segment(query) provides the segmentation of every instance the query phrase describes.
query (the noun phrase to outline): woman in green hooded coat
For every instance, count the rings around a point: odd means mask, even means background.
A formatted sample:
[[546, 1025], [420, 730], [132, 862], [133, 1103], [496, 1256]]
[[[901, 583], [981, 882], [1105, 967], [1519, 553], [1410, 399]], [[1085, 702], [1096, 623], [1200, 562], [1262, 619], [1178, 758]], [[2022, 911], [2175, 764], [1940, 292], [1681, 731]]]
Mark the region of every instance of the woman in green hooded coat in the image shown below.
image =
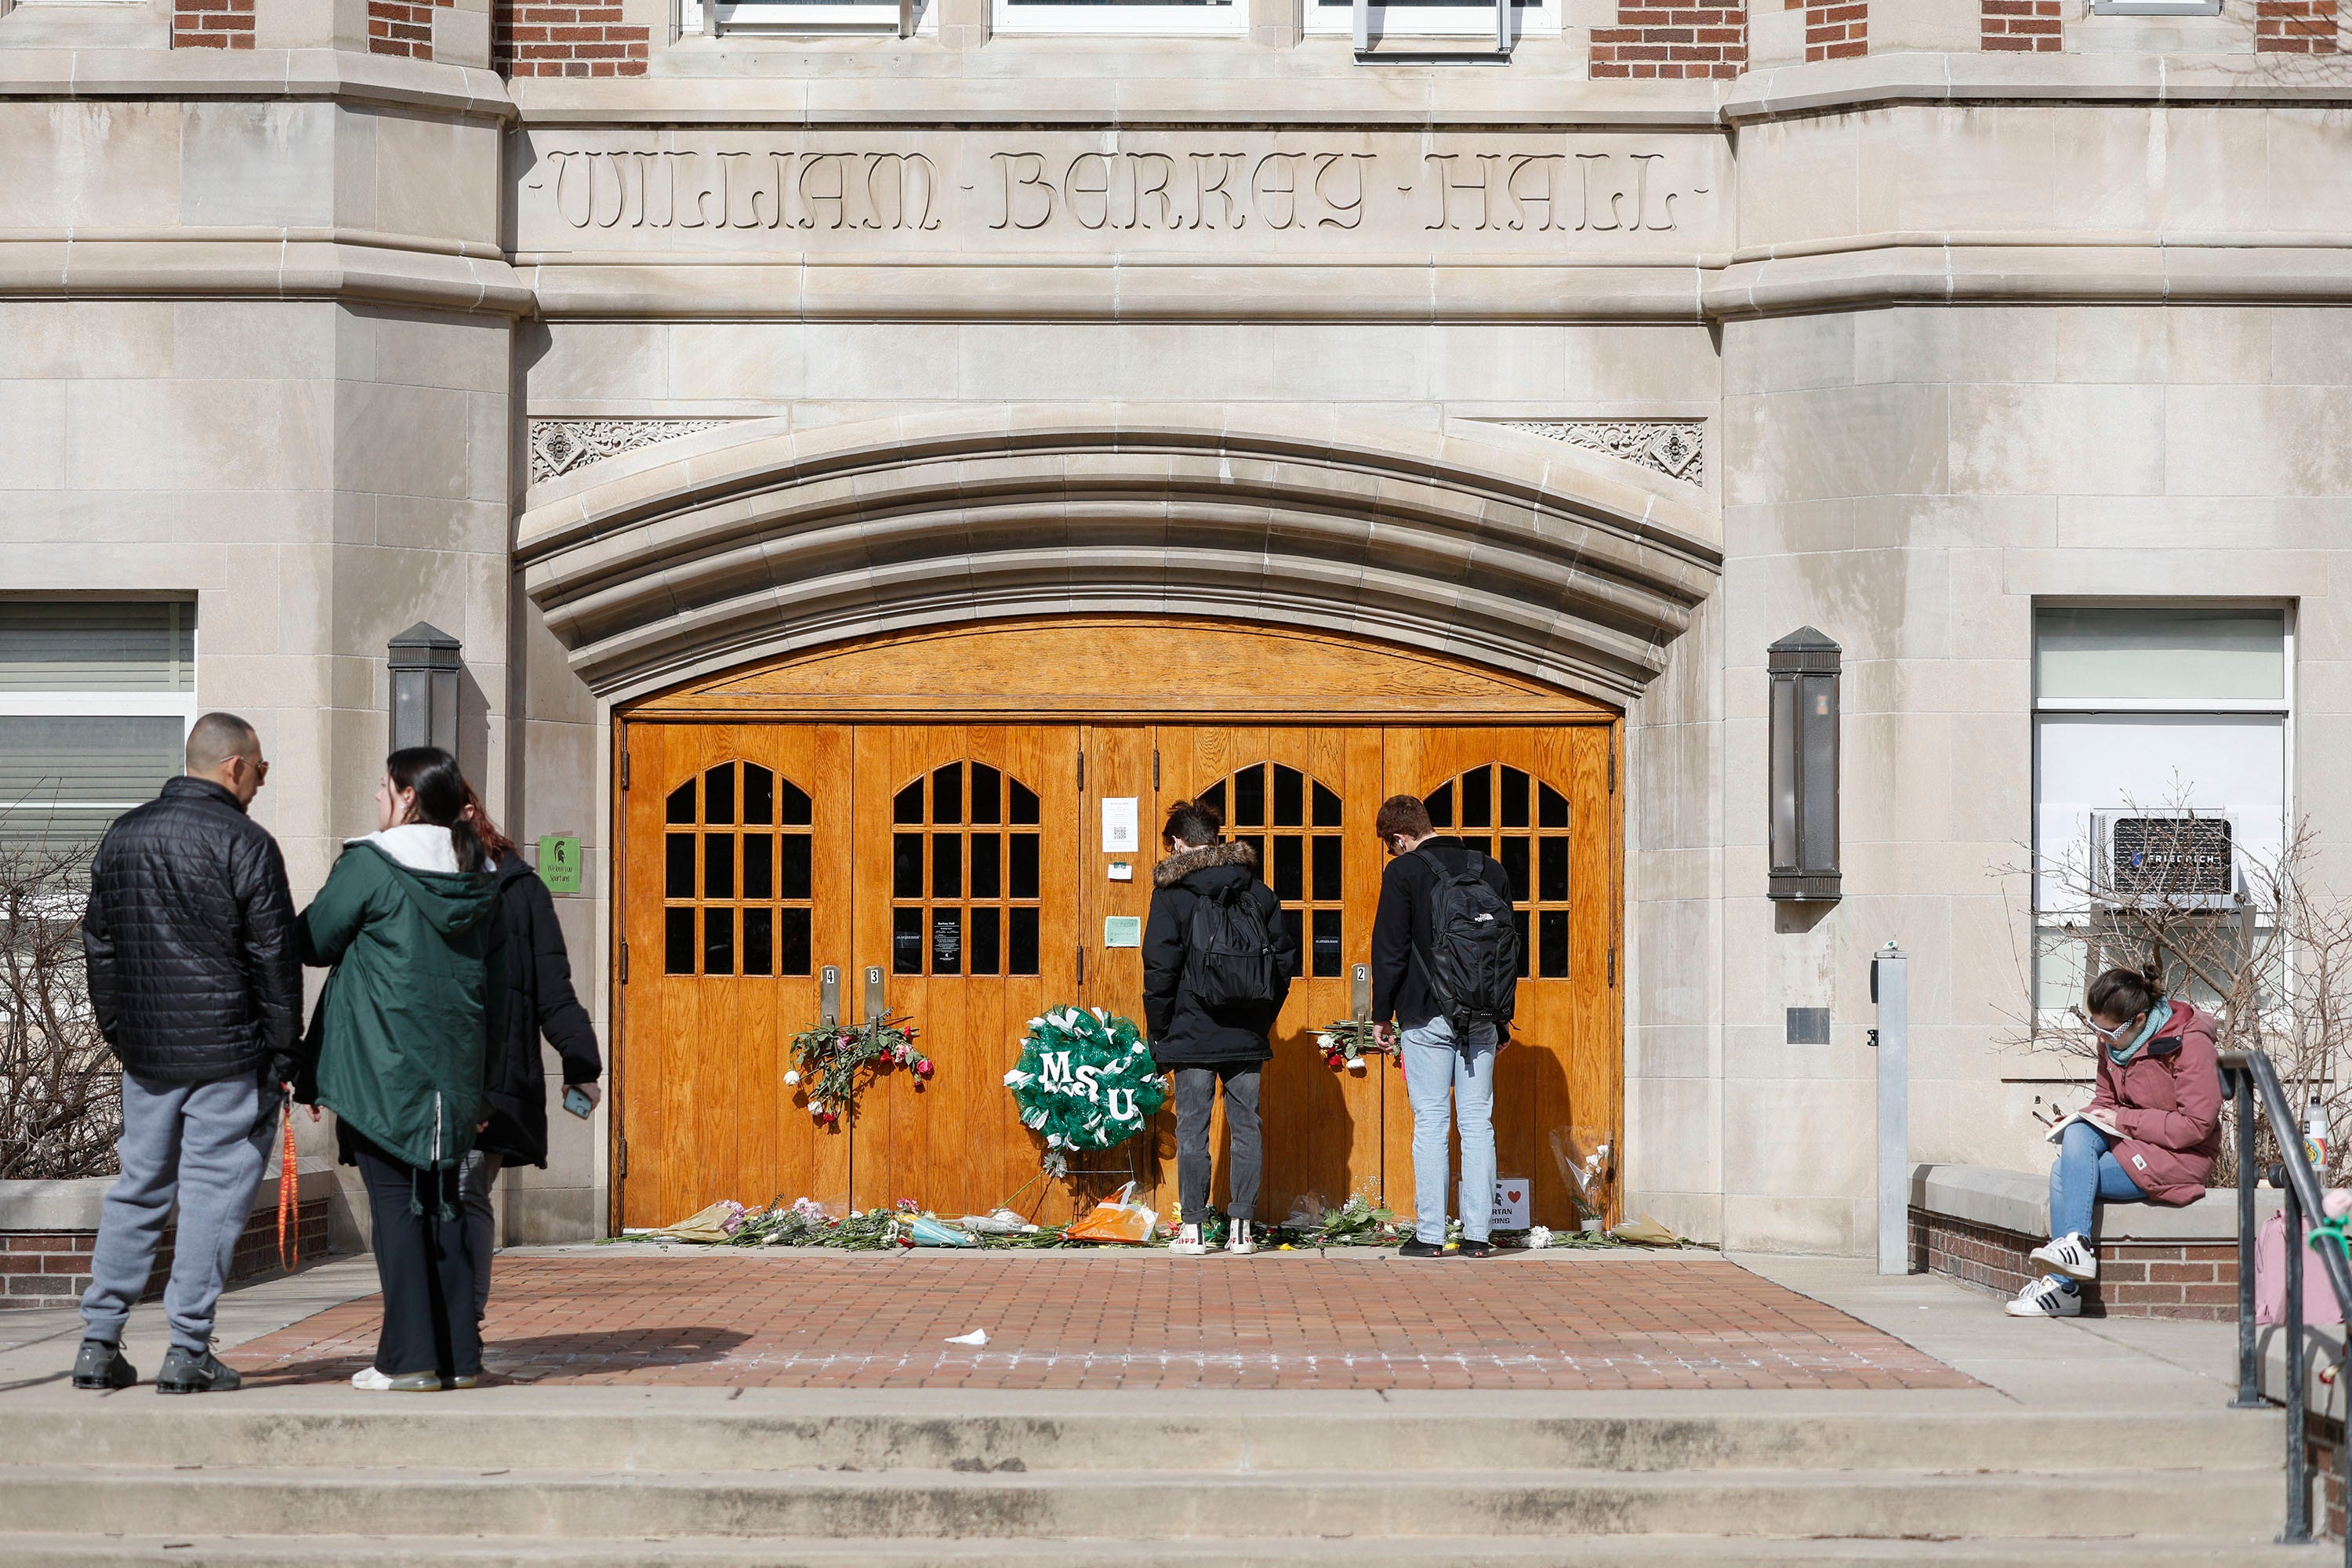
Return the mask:
[[331, 967], [309, 1031], [297, 1099], [335, 1111], [343, 1159], [358, 1166], [369, 1192], [384, 1314], [375, 1362], [352, 1379], [360, 1389], [416, 1391], [474, 1386], [482, 1370], [471, 1263], [458, 1197], [459, 1170], [486, 1112], [486, 1081], [504, 1018], [504, 932], [495, 877], [465, 811], [466, 785], [453, 757], [429, 746], [393, 752], [376, 795], [379, 831], [350, 841], [299, 927], [303, 963]]

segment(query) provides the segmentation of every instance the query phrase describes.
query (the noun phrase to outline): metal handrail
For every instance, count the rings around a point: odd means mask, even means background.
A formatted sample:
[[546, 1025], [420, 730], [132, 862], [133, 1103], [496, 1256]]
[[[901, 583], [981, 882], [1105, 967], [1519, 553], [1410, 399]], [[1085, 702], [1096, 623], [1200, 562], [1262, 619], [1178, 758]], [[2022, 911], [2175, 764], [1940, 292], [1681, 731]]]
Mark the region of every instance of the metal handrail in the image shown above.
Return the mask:
[[[2303, 1307], [2303, 1215], [2324, 1214], [2323, 1191], [2273, 1065], [2263, 1050], [2249, 1048], [2221, 1052], [2221, 1066], [2235, 1100], [2238, 1162], [2240, 1389], [2233, 1407], [2261, 1405], [2255, 1311], [2256, 1100], [2271, 1121], [2288, 1180], [2284, 1202], [2285, 1238], [2285, 1388], [2288, 1488], [2284, 1542], [2299, 1543], [2311, 1540], [2306, 1412], [2308, 1380]], [[2345, 1323], [2352, 1326], [2352, 1268], [2340, 1247], [2324, 1244], [2317, 1247]], [[2352, 1497], [2352, 1430], [2339, 1446], [2347, 1467], [2347, 1497]], [[2347, 1529], [2346, 1563], [2352, 1568], [2352, 1529]]]

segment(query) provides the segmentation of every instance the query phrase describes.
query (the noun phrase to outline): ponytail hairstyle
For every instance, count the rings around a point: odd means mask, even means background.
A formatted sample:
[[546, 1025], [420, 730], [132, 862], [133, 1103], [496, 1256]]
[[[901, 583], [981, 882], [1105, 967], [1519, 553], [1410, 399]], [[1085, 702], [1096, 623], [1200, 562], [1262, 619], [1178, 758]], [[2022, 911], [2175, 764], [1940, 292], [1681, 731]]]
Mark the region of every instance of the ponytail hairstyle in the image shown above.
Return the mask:
[[386, 775], [399, 790], [415, 792], [407, 821], [447, 827], [461, 871], [478, 872], [488, 868], [484, 844], [474, 825], [464, 816], [469, 790], [454, 757], [437, 747], [409, 747], [390, 753], [385, 763]]
[[509, 857], [520, 855], [517, 843], [505, 835], [489, 816], [475, 787], [468, 782], [466, 785], [466, 800], [464, 816], [480, 840], [486, 858], [493, 868]]
[[1222, 815], [1213, 805], [1198, 801], [1179, 801], [1170, 811], [1163, 828], [1163, 837], [1194, 847], [1206, 847], [1219, 842], [1223, 825]]
[[2087, 1009], [2094, 1017], [2127, 1021], [2150, 1011], [2164, 999], [2165, 988], [2162, 972], [2152, 965], [2139, 969], [2118, 967], [2103, 972], [2089, 984], [2086, 997]]

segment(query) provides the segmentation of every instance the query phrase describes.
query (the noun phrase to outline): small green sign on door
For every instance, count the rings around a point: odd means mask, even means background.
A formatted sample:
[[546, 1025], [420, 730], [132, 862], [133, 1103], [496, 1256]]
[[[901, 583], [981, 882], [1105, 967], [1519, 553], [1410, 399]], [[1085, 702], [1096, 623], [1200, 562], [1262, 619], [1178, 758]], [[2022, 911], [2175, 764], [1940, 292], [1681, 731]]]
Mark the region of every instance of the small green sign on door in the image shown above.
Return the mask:
[[581, 839], [576, 836], [545, 836], [539, 839], [538, 873], [551, 893], [578, 893], [581, 884]]

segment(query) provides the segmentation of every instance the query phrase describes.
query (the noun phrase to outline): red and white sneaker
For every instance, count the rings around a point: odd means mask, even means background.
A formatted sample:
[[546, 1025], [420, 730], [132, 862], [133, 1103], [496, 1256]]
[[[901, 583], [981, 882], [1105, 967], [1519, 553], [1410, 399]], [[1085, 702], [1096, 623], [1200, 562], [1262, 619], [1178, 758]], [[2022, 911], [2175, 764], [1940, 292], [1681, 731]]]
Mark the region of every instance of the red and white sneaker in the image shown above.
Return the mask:
[[2049, 1273], [2079, 1282], [2088, 1282], [2096, 1280], [2098, 1268], [2097, 1254], [2087, 1236], [2077, 1233], [2055, 1238], [2029, 1254], [2029, 1262]]
[[2067, 1282], [2054, 1279], [2042, 1279], [2032, 1282], [2014, 1299], [2006, 1303], [2004, 1309], [2006, 1315], [2023, 1318], [2077, 1318], [2083, 1311], [2083, 1293]]
[[1241, 1257], [1253, 1255], [1258, 1248], [1252, 1221], [1238, 1219], [1233, 1221], [1225, 1249], [1229, 1256]]
[[1179, 1226], [1176, 1238], [1170, 1244], [1169, 1250], [1174, 1256], [1197, 1257], [1204, 1256], [1207, 1249], [1202, 1238], [1202, 1228], [1198, 1224], [1187, 1223]]

